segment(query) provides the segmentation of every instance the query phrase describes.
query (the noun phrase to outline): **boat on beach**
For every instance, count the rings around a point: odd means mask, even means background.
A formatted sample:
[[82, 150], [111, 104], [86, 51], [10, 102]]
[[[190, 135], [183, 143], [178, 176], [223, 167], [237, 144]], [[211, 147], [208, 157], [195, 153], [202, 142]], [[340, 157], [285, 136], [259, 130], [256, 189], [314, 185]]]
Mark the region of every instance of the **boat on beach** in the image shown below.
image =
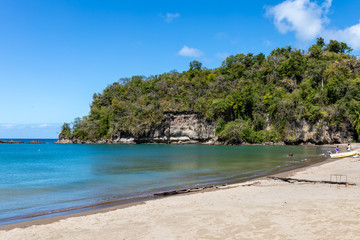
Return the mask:
[[357, 154], [359, 152], [357, 151], [351, 151], [349, 152], [345, 152], [334, 154], [330, 154], [330, 157], [333, 158], [339, 158], [353, 156]]

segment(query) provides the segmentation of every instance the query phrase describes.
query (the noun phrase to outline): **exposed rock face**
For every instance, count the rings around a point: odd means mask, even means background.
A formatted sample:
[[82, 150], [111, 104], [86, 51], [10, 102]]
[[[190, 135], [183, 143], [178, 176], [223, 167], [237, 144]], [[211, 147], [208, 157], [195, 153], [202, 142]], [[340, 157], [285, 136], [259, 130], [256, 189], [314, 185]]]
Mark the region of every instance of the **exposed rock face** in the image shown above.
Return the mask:
[[202, 117], [195, 113], [189, 112], [164, 112], [164, 119], [161, 126], [140, 137], [135, 140], [139, 143], [150, 143], [148, 142], [157, 143], [206, 143], [204, 142], [212, 143], [214, 142], [216, 125], [212, 122], [208, 122]]
[[72, 139], [68, 139], [61, 134], [57, 143], [70, 144], [105, 144], [109, 143], [118, 144], [151, 143], [170, 143], [174, 144], [191, 143], [198, 143], [213, 144], [217, 141], [215, 135], [216, 123], [207, 121], [204, 118], [193, 112], [165, 112], [163, 121], [161, 125], [140, 136], [135, 136], [130, 133], [122, 131], [116, 132], [111, 139], [91, 140]]
[[[198, 143], [207, 144], [228, 144], [228, 142], [220, 142], [215, 134], [216, 124], [205, 120], [204, 118], [193, 112], [165, 112], [161, 125], [139, 136], [135, 136], [128, 132], [122, 131], [117, 132], [109, 139], [88, 140], [76, 139], [69, 139], [61, 134], [57, 143], [68, 144], [125, 144], [148, 143], [184, 144], [194, 144]], [[298, 122], [294, 122], [288, 125], [283, 141], [277, 142], [267, 142], [262, 144], [269, 145], [304, 144], [308, 143], [315, 144], [343, 143], [347, 143], [354, 140], [354, 129], [350, 122], [345, 122], [340, 125], [336, 126], [331, 125], [327, 122], [320, 121], [312, 123], [303, 119]]]
[[298, 122], [294, 122], [287, 127], [287, 131], [285, 137], [285, 144], [292, 144], [311, 143], [318, 144], [341, 143], [348, 143], [354, 140], [354, 131], [352, 126], [349, 122], [345, 122], [340, 125], [336, 126], [331, 125], [327, 122], [319, 121], [315, 123], [311, 123], [303, 119]]
[[61, 144], [112, 144], [113, 142], [111, 140], [107, 139], [103, 139], [87, 140], [79, 139], [71, 138], [73, 139], [68, 138], [64, 138], [66, 137], [60, 134], [59, 137], [58, 141], [54, 143]]

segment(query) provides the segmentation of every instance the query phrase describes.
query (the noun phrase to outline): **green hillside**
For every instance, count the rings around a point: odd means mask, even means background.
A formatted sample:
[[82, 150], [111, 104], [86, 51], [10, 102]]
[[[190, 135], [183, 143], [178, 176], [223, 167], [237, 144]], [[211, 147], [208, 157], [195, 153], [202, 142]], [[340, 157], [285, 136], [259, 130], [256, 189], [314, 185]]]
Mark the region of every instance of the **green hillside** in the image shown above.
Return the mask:
[[351, 49], [346, 43], [342, 43], [332, 40], [327, 44], [320, 38], [306, 51], [291, 48], [290, 46], [274, 49], [266, 58], [264, 54], [239, 54], [227, 57], [220, 67], [213, 69], [205, 69], [199, 61], [191, 61], [189, 70], [181, 73], [174, 71], [149, 77], [137, 76], [121, 79], [105, 88], [101, 94], [94, 94], [89, 115], [81, 118], [76, 118], [72, 124], [64, 123], [61, 133], [68, 138], [91, 139], [109, 138], [119, 130], [129, 132], [136, 136], [143, 134], [160, 124], [165, 111], [192, 111], [198, 113], [210, 121], [215, 121], [217, 125], [216, 133], [223, 140], [235, 141], [239, 139], [251, 143], [260, 143], [266, 141], [279, 141], [284, 140], [286, 128], [290, 123], [304, 119], [310, 122], [326, 121], [332, 125], [337, 125], [348, 121], [353, 127], [356, 140], [360, 132], [360, 61], [350, 55]]

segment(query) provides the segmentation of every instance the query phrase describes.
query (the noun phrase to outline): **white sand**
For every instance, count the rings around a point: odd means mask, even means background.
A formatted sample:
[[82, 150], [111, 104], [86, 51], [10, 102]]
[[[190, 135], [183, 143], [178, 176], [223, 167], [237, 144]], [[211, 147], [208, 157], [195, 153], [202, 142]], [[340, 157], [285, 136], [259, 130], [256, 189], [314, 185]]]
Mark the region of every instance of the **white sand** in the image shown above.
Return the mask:
[[220, 190], [176, 196], [149, 201], [143, 204], [107, 212], [77, 217], [72, 217], [48, 224], [31, 226], [26, 228], [17, 228], [6, 231], [0, 231], [0, 239], [118, 239], [263, 239], [360, 239], [360, 162], [360, 158], [347, 158], [317, 166], [314, 166], [293, 174], [292, 178], [316, 180], [329, 180], [331, 174], [346, 174], [349, 181], [358, 185], [349, 187], [324, 184], [298, 183], [288, 183], [266, 179], [251, 182], [255, 185], [243, 186], [250, 183], [233, 185]]

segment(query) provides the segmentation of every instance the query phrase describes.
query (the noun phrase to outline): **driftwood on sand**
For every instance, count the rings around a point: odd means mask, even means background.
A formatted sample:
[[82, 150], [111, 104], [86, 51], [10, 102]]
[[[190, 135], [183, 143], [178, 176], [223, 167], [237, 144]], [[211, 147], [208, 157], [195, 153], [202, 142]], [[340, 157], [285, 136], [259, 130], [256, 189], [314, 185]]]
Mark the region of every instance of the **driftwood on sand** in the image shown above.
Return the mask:
[[328, 184], [343, 185], [356, 185], [355, 183], [351, 183], [342, 181], [332, 181], [324, 180], [318, 181], [314, 180], [300, 179], [290, 178], [280, 177], [272, 176], [268, 176], [268, 178], [275, 180], [286, 181], [284, 182], [292, 183], [297, 182], [314, 183]]
[[[161, 192], [162, 193], [155, 193], [154, 196], [169, 196], [179, 194], [194, 192], [196, 192], [204, 190], [216, 189], [221, 188], [227, 186], [227, 184], [222, 184], [220, 185], [215, 185], [199, 187], [192, 188], [186, 189], [177, 190]], [[253, 182], [246, 184], [244, 184], [238, 185], [242, 187], [252, 186], [260, 184], [259, 180], [255, 182]]]
[[176, 190], [163, 192], [159, 193], [155, 193], [154, 196], [167, 196], [186, 193], [193, 192], [195, 192], [204, 190], [209, 189], [214, 189], [225, 186], [227, 185], [225, 184], [221, 185], [215, 185], [199, 187], [186, 189]]

